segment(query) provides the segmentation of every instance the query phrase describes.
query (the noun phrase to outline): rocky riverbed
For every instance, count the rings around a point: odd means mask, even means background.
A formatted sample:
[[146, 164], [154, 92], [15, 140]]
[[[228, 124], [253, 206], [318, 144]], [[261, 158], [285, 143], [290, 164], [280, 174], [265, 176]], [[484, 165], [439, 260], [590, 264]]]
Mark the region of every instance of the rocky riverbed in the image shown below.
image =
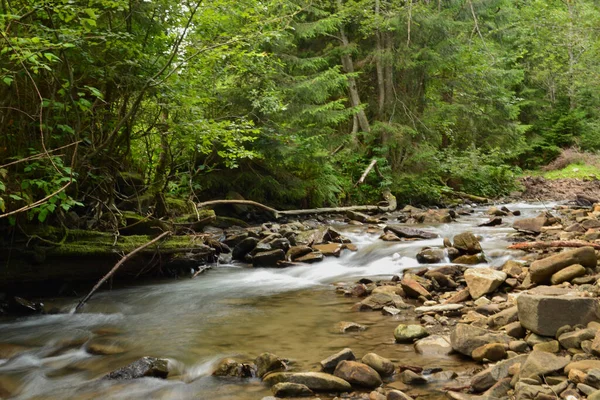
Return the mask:
[[[352, 213], [343, 220], [272, 223], [249, 229], [205, 230], [223, 244], [222, 263], [234, 258], [234, 265], [252, 265], [251, 269], [235, 267], [235, 276], [221, 266], [189, 282], [103, 293], [86, 307], [86, 314], [33, 317], [3, 322], [0, 335], [3, 363], [0, 367], [0, 391], [4, 397], [37, 398], [152, 397], [261, 399], [273, 395], [279, 397], [382, 399], [437, 398], [513, 398], [524, 399], [600, 397], [600, 347], [597, 262], [600, 233], [600, 207], [534, 206], [522, 204], [481, 209], [425, 210], [409, 207], [395, 213], [379, 216]], [[53, 340], [30, 331], [32, 326], [51, 328]], [[68, 299], [59, 299], [54, 306], [64, 309], [73, 305]], [[513, 242], [526, 250], [505, 250]], [[76, 329], [80, 337], [64, 334]], [[42, 391], [39, 380], [48, 385]]]

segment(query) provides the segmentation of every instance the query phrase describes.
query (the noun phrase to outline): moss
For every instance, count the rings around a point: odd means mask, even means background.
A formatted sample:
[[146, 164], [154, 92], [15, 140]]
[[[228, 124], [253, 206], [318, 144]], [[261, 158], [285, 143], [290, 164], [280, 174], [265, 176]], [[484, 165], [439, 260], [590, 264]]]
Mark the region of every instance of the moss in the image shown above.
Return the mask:
[[190, 201], [179, 198], [177, 198], [170, 196], [165, 196], [165, 201], [170, 214], [179, 216], [180, 215], [196, 213], [195, 212], [192, 205]]

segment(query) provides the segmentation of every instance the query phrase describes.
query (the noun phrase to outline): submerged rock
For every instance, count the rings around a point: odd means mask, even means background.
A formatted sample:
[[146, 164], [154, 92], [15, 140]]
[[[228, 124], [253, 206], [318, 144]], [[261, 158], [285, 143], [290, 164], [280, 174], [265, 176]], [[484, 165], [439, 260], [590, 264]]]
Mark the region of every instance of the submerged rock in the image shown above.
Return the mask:
[[419, 325], [411, 325], [399, 324], [394, 331], [394, 335], [396, 342], [401, 343], [411, 343], [416, 340], [425, 337], [429, 335], [429, 332], [423, 327]]
[[382, 382], [381, 378], [377, 371], [365, 364], [354, 361], [341, 361], [337, 366], [334, 372], [334, 375], [354, 385], [367, 388], [374, 388], [380, 386]]
[[255, 364], [257, 368], [257, 376], [262, 377], [268, 373], [276, 371], [285, 371], [287, 368], [286, 362], [282, 359], [276, 355], [271, 353], [266, 352], [259, 355], [255, 360]]
[[233, 359], [224, 359], [219, 363], [215, 369], [212, 374], [213, 376], [224, 377], [251, 378], [256, 376], [256, 366], [253, 364], [241, 363]]
[[126, 366], [109, 373], [101, 379], [116, 380], [127, 380], [136, 379], [144, 377], [166, 378], [169, 373], [168, 364], [168, 360], [151, 357], [144, 357]]
[[304, 385], [314, 391], [341, 392], [347, 392], [352, 391], [352, 386], [347, 381], [330, 374], [319, 372], [274, 372], [265, 376], [263, 380], [267, 385], [274, 385], [278, 383], [285, 382], [295, 383]]

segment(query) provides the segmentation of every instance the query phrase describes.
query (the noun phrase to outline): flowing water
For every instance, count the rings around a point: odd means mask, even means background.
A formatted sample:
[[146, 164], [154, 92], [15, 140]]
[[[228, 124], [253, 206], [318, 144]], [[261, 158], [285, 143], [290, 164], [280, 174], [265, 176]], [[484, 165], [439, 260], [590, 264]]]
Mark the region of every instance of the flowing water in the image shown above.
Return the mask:
[[[375, 312], [353, 312], [349, 310], [356, 300], [336, 294], [333, 284], [337, 282], [351, 282], [363, 277], [388, 278], [416, 265], [415, 255], [423, 246], [441, 246], [443, 239], [468, 230], [482, 236], [482, 246], [492, 265], [500, 265], [516, 253], [507, 251], [507, 235], [514, 231], [508, 226], [481, 228], [475, 226], [487, 219], [483, 209], [476, 209], [472, 215], [460, 217], [456, 223], [418, 226], [440, 234], [439, 239], [404, 242], [383, 242], [374, 234], [366, 234], [366, 227], [336, 226], [360, 249], [354, 253], [346, 251], [338, 258], [331, 257], [318, 264], [280, 269], [255, 269], [234, 265], [221, 265], [194, 279], [148, 284], [97, 293], [85, 307], [83, 313], [46, 315], [0, 321], [0, 351], [21, 346], [26, 350], [7, 360], [0, 360], [0, 397], [27, 399], [228, 399], [256, 400], [271, 392], [256, 379], [244, 381], [218, 379], [210, 376], [211, 369], [223, 356], [250, 361], [265, 350], [292, 360], [295, 368], [315, 371], [320, 360], [345, 347], [351, 347], [357, 355], [375, 352], [397, 363], [453, 369], [464, 367], [466, 361], [454, 356], [427, 357], [416, 354], [412, 346], [394, 343], [393, 330], [403, 319], [402, 315], [391, 317]], [[98, 378], [143, 356], [169, 358], [171, 372], [168, 380], [148, 378], [131, 381], [105, 381]], [[366, 331], [341, 335], [332, 328], [339, 321], [352, 321], [369, 326]], [[85, 349], [93, 342], [112, 346], [124, 352], [111, 355], [91, 355]], [[544, 210], [544, 206], [533, 204], [510, 204], [509, 208], [523, 212], [522, 217], [532, 216]], [[74, 307], [77, 299], [53, 299], [52, 304], [66, 311]], [[514, 218], [504, 218], [510, 224]]]

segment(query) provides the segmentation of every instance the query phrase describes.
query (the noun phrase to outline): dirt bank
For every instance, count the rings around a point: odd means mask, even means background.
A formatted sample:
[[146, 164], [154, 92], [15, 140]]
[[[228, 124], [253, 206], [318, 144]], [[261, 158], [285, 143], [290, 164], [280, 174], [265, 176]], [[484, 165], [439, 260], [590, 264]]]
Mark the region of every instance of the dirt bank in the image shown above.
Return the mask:
[[565, 179], [549, 180], [542, 177], [529, 177], [521, 178], [521, 183], [524, 188], [520, 195], [520, 199], [528, 201], [535, 201], [539, 200], [546, 201], [564, 201], [575, 200], [577, 194], [583, 194], [596, 199], [600, 199], [600, 180], [585, 180], [570, 178]]

